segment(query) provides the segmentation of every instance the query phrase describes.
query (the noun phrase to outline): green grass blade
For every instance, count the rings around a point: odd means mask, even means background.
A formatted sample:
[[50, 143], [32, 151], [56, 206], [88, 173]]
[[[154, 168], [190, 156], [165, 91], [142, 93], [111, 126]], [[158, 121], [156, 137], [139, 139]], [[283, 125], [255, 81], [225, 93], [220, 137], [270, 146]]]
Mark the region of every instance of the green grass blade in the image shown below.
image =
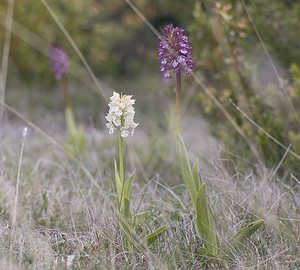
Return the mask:
[[84, 151], [85, 147], [85, 142], [86, 140], [85, 136], [85, 132], [83, 126], [79, 126], [79, 128], [77, 130], [77, 134], [76, 143], [78, 146], [79, 151], [82, 153]]
[[197, 187], [195, 184], [195, 182], [191, 166], [189, 161], [187, 152], [183, 139], [179, 134], [176, 139], [177, 152], [177, 156], [179, 163], [180, 171], [183, 178], [184, 182], [188, 189], [194, 208], [196, 207]]
[[134, 225], [136, 226], [140, 224], [143, 220], [147, 219], [150, 214], [151, 214], [150, 211], [146, 211], [138, 213], [133, 216], [134, 220]]
[[133, 175], [131, 175], [125, 182], [124, 187], [123, 196], [128, 198], [130, 199], [132, 187], [133, 179]]
[[169, 226], [165, 225], [162, 226], [153, 232], [147, 235], [144, 240], [148, 242], [149, 246], [150, 245], [155, 241], [156, 241], [161, 234], [169, 228]]
[[262, 220], [258, 220], [249, 224], [245, 227], [241, 229], [240, 230], [229, 242], [228, 246], [227, 251], [232, 252], [239, 250], [243, 245], [243, 242], [256, 232], [264, 223], [264, 221]]
[[217, 256], [219, 251], [218, 244], [217, 234], [216, 234], [214, 218], [211, 210], [205, 193], [205, 189], [204, 184], [201, 184], [197, 195], [196, 214], [196, 218], [195, 223], [196, 229], [200, 237], [202, 237], [208, 254], [212, 256]]
[[193, 166], [192, 171], [194, 182], [194, 184], [196, 188], [196, 190], [199, 190], [200, 186], [202, 183], [199, 172], [199, 168], [198, 161], [196, 161]]
[[124, 215], [125, 219], [126, 218], [128, 223], [131, 224], [131, 217], [132, 217], [130, 209], [130, 200], [126, 197], [123, 198], [123, 203], [121, 207], [121, 211]]
[[205, 189], [200, 177], [198, 164], [196, 161], [192, 169], [191, 168], [186, 148], [182, 137], [179, 134], [177, 137], [177, 153], [180, 165], [180, 169], [184, 182], [187, 187], [195, 210], [196, 214], [195, 226], [198, 234], [204, 240], [207, 253], [213, 256], [217, 256], [218, 252], [219, 252], [217, 235], [215, 229], [215, 224], [213, 216], [205, 193]]
[[65, 110], [65, 116], [67, 127], [68, 132], [70, 136], [71, 136], [76, 133], [76, 126], [74, 116], [72, 109], [67, 107]]
[[85, 146], [85, 135], [84, 128], [81, 126], [77, 128], [73, 112], [71, 108], [66, 108], [65, 111], [65, 118], [67, 129], [68, 137], [68, 141], [66, 146], [68, 151], [73, 155], [80, 154], [82, 154], [84, 150]]
[[[132, 175], [125, 181], [124, 186], [123, 188], [121, 185], [121, 197], [120, 195], [121, 204], [120, 208], [122, 213], [124, 213], [125, 217], [130, 219], [132, 218], [130, 210], [130, 201], [131, 191], [133, 179], [133, 175]], [[121, 179], [120, 182], [121, 184]]]
[[121, 180], [119, 176], [117, 164], [115, 159], [114, 161], [115, 177], [115, 183], [117, 191], [119, 198], [121, 198], [122, 192], [122, 185]]

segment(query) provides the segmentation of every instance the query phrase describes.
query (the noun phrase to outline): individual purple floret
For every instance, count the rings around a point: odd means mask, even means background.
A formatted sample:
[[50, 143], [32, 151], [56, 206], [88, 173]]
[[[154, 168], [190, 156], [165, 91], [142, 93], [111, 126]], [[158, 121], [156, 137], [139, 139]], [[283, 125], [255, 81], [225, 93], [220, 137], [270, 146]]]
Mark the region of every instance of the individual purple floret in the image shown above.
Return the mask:
[[63, 74], [66, 73], [70, 65], [69, 58], [67, 54], [63, 48], [57, 44], [53, 44], [50, 51], [49, 56], [49, 60], [54, 74], [56, 79], [59, 80], [61, 79]]
[[174, 28], [172, 24], [170, 24], [165, 26], [163, 30], [163, 34], [160, 39], [158, 53], [160, 64], [160, 69], [163, 74], [164, 78], [170, 78], [170, 71], [174, 70], [176, 74], [182, 71], [185, 71], [187, 75], [191, 74], [193, 68], [192, 53], [192, 48], [185, 33], [184, 29], [177, 27]]

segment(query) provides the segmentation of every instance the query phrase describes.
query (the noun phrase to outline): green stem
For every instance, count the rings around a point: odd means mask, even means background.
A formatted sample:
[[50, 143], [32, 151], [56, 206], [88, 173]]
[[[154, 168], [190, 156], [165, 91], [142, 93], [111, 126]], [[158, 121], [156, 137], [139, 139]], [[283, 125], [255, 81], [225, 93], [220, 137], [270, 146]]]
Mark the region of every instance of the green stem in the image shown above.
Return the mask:
[[123, 186], [124, 182], [124, 140], [122, 136], [120, 136], [119, 139], [119, 165], [120, 175], [120, 179], [122, 183]]
[[176, 113], [176, 128], [178, 132], [180, 128], [181, 116], [181, 73], [180, 71], [176, 73]]
[[120, 180], [122, 184], [122, 188], [121, 193], [119, 200], [119, 211], [122, 211], [123, 203], [123, 196], [125, 180], [124, 175], [124, 140], [122, 136], [120, 134], [119, 139], [119, 174]]
[[67, 80], [64, 76], [61, 81], [62, 87], [64, 92], [65, 106], [66, 108], [70, 108], [70, 110], [72, 106], [71, 97], [69, 93], [68, 85]]

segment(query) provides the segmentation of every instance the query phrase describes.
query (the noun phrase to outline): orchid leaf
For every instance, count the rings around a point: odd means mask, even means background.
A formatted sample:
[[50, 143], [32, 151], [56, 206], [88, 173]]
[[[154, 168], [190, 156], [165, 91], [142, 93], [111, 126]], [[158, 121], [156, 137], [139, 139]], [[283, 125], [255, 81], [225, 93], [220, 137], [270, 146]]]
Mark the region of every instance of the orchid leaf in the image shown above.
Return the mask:
[[163, 226], [162, 226], [153, 232], [147, 235], [144, 240], [148, 242], [149, 246], [150, 245], [156, 241], [161, 234], [169, 228], [169, 226], [165, 225]]

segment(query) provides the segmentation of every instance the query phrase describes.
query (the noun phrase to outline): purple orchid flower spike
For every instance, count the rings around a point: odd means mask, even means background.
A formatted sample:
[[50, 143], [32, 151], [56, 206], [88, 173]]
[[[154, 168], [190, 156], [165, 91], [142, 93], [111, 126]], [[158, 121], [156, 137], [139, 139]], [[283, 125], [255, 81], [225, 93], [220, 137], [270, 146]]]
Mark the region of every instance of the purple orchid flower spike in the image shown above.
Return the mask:
[[59, 80], [61, 79], [64, 73], [66, 73], [70, 66], [70, 63], [69, 58], [67, 54], [63, 48], [56, 43], [54, 44], [53, 44], [50, 50], [49, 56], [49, 60], [54, 74], [56, 79]]
[[188, 38], [183, 29], [179, 27], [175, 27], [171, 24], [164, 26], [161, 38], [159, 44], [158, 53], [160, 65], [160, 69], [163, 74], [164, 78], [170, 78], [170, 71], [174, 71], [176, 74], [182, 72], [180, 71], [185, 71], [187, 75], [190, 75], [192, 71], [194, 65], [192, 59], [192, 48], [189, 43]]
[[181, 76], [182, 72], [185, 72], [187, 76], [191, 75], [194, 64], [192, 58], [192, 47], [189, 42], [188, 38], [183, 29], [179, 27], [175, 27], [171, 24], [165, 26], [162, 32], [160, 39], [158, 50], [158, 54], [160, 65], [160, 71], [162, 72], [165, 79], [170, 77], [170, 72], [174, 71], [176, 75], [176, 129], [179, 133], [180, 130], [181, 114]]

